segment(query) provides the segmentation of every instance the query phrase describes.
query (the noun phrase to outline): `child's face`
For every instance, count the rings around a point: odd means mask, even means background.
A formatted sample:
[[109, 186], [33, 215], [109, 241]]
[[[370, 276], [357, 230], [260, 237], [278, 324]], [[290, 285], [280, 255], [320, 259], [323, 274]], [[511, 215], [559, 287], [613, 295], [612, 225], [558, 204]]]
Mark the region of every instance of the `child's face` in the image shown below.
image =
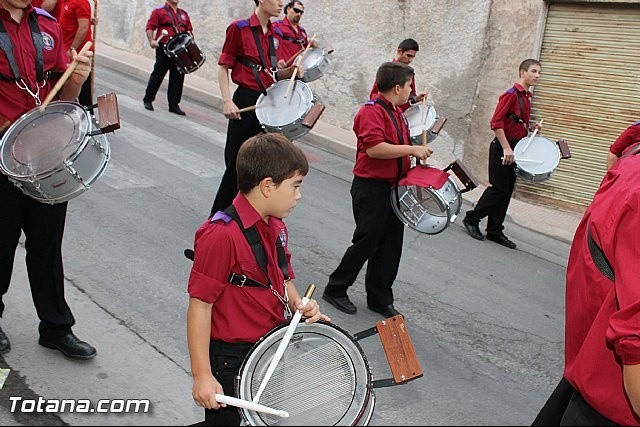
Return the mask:
[[285, 180], [278, 185], [276, 187], [271, 196], [271, 209], [272, 213], [269, 215], [279, 218], [286, 218], [292, 212], [301, 196], [300, 188], [303, 181], [304, 176], [297, 171], [294, 176]]

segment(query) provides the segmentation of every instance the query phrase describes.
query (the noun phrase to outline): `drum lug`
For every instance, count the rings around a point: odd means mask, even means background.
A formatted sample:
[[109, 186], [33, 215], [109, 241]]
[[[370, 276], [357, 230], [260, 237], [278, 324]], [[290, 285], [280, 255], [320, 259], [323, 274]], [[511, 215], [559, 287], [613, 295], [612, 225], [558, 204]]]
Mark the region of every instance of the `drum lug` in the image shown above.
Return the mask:
[[83, 179], [72, 166], [72, 162], [69, 162], [68, 160], [64, 160], [64, 165], [66, 169], [74, 179], [84, 186], [86, 187], [86, 186], [83, 181]]

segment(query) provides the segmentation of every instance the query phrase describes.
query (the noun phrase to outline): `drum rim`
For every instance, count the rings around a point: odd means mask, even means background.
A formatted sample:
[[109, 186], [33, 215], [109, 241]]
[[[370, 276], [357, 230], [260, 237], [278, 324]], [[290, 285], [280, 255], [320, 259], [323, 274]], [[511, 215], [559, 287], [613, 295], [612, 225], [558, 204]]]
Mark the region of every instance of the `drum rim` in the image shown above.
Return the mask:
[[[367, 358], [361, 346], [350, 333], [331, 322], [320, 320], [311, 324], [307, 324], [302, 319], [299, 326], [313, 327], [314, 325], [339, 332], [339, 337], [343, 337], [348, 342], [353, 345], [353, 349], [356, 349], [361, 358], [362, 366], [366, 375], [365, 381], [366, 381], [363, 394], [364, 398], [354, 419], [350, 420], [354, 425], [361, 420], [363, 416], [369, 407], [369, 402], [371, 401], [371, 408], [367, 416], [367, 422], [372, 416], [375, 403], [375, 396], [373, 386], [373, 375]], [[256, 352], [260, 347], [264, 346], [267, 341], [280, 330], [285, 329], [289, 326], [288, 321], [274, 327], [266, 333], [252, 346], [240, 367], [235, 383], [234, 390], [236, 397], [242, 398], [241, 392], [247, 379], [243, 377], [247, 368], [257, 356]], [[255, 417], [248, 418], [247, 414], [247, 410], [240, 408], [239, 410], [244, 420], [248, 423]], [[345, 351], [348, 349], [342, 347]]]
[[267, 94], [261, 93], [256, 102], [256, 108], [255, 113], [258, 121], [263, 128], [269, 128], [274, 130], [280, 132], [289, 127], [294, 126], [302, 122], [311, 109], [317, 101], [317, 99], [313, 93], [310, 86], [305, 82], [301, 80], [297, 80], [295, 84], [293, 85], [291, 91], [295, 90], [297, 84], [303, 85], [303, 91], [308, 92], [310, 99], [305, 111], [294, 121], [281, 125], [277, 125], [266, 123], [264, 115], [261, 111], [260, 105], [269, 93], [270, 90], [275, 90], [273, 88], [279, 85], [284, 86], [289, 84], [289, 80], [281, 80], [266, 88]]
[[[22, 115], [5, 131], [0, 141], [0, 170], [9, 177], [22, 182], [29, 182], [30, 179], [34, 180], [46, 178], [64, 168], [64, 162], [37, 174], [26, 175], [18, 174], [6, 168], [4, 162], [3, 149], [9, 135], [21, 124], [30, 116], [38, 112], [40, 107], [35, 107]], [[91, 139], [89, 132], [92, 128], [93, 122], [91, 115], [83, 106], [76, 102], [72, 101], [54, 101], [45, 106], [45, 113], [48, 108], [56, 107], [65, 104], [72, 105], [83, 112], [89, 125], [85, 134], [83, 140], [69, 156], [65, 161], [74, 161], [82, 152]]]
[[173, 42], [182, 38], [184, 38], [185, 43], [178, 47], [182, 47], [186, 48], [187, 45], [191, 42], [193, 42], [193, 39], [189, 33], [184, 32], [173, 35], [170, 39], [164, 46], [164, 50], [172, 53], [178, 50], [179, 49], [173, 49], [169, 48], [169, 45], [172, 45]]
[[[526, 179], [530, 176], [532, 181], [544, 180], [549, 178], [555, 171], [558, 168], [561, 157], [557, 143], [546, 137], [541, 135], [537, 135], [532, 139], [540, 139], [548, 141], [556, 150], [551, 151], [555, 154], [553, 161], [553, 168], [542, 173], [535, 173], [525, 168], [522, 164], [517, 161], [518, 154], [522, 154], [522, 149], [518, 149], [522, 141], [525, 145], [530, 136], [520, 139], [513, 150], [516, 158], [514, 164], [516, 172], [518, 175]], [[526, 173], [526, 177], [518, 173], [520, 171]], [[533, 179], [537, 177], [541, 179]]]
[[[413, 134], [412, 131], [411, 120], [410, 122], [409, 116], [413, 115], [413, 111], [421, 111], [423, 104], [419, 103], [410, 106], [404, 113], [408, 124], [411, 138], [418, 138], [422, 133], [422, 129], [419, 133]], [[438, 116], [436, 108], [433, 104], [427, 104], [428, 108], [427, 117], [429, 117], [429, 112], [433, 110], [433, 121], [428, 128], [427, 131], [429, 133], [438, 120]]]

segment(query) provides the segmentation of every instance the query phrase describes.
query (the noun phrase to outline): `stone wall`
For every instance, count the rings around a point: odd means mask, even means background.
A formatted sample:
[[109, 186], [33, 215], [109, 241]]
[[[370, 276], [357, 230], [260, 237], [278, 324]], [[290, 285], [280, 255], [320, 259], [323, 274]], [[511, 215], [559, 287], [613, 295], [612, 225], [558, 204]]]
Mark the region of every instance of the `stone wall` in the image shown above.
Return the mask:
[[[409, 36], [420, 43], [420, 51], [413, 63], [418, 91], [427, 89], [438, 114], [449, 119], [440, 136], [434, 143], [436, 162], [446, 163], [456, 158], [462, 159], [481, 181], [486, 182], [486, 163], [488, 142], [493, 136], [488, 124], [498, 96], [516, 80], [518, 63], [524, 58], [537, 56], [539, 34], [545, 7], [543, 0], [352, 0], [348, 2], [332, 0], [303, 0], [306, 7], [302, 22], [310, 35], [314, 34], [321, 45], [333, 47], [334, 51], [330, 56], [331, 70], [320, 79], [310, 83], [313, 92], [327, 107], [323, 115], [323, 121], [351, 130], [352, 119], [361, 104], [366, 101], [378, 66], [394, 57], [398, 43]], [[179, 4], [191, 15], [197, 44], [207, 57], [206, 63], [196, 72], [216, 85], [217, 59], [223, 43], [226, 28], [233, 19], [249, 17], [256, 6], [252, 0], [184, 0]], [[100, 0], [97, 40], [111, 46], [153, 58], [155, 53], [147, 44], [144, 28], [152, 9], [164, 3], [152, 0]]]

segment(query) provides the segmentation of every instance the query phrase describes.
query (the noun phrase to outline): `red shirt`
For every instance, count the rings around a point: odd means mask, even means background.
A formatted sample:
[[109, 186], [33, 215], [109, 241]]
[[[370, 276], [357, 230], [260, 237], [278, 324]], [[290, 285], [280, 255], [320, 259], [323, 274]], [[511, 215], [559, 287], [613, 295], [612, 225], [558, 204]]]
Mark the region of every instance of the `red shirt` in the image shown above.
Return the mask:
[[[508, 140], [513, 148], [517, 142], [528, 135], [528, 131], [531, 107], [531, 92], [525, 90], [519, 83], [515, 83], [513, 87], [508, 90], [500, 96], [491, 121], [491, 130], [503, 129]], [[525, 123], [520, 123], [510, 116], [515, 115]], [[524, 108], [521, 112], [521, 110], [518, 92]]]
[[610, 147], [610, 152], [618, 157], [622, 156], [623, 152], [629, 147], [635, 143], [640, 143], [640, 121], [634, 123], [625, 130], [616, 140]]
[[[415, 83], [415, 76], [413, 76], [411, 82], [411, 91], [409, 99], [406, 103], [400, 106], [403, 112], [407, 110], [411, 105], [410, 100], [414, 99], [417, 95]], [[378, 93], [377, 82], [374, 82], [369, 98], [370, 100], [375, 98]], [[398, 62], [395, 58], [391, 62]]]
[[187, 12], [182, 9], [178, 8], [176, 13], [168, 3], [165, 3], [165, 5], [158, 7], [152, 11], [151, 15], [146, 25], [146, 30], [158, 30], [155, 35], [159, 36], [162, 30], [167, 30], [168, 34], [161, 39], [159, 43], [166, 44], [169, 40], [169, 39], [177, 34], [186, 32], [191, 34], [193, 30], [191, 22]]
[[[55, 6], [54, 7], [53, 11], [49, 12], [56, 20], [60, 20], [62, 11], [62, 1], [57, 1]], [[42, 8], [42, 6], [43, 0], [32, 0], [31, 3], [33, 7]]]
[[[243, 342], [254, 343], [274, 327], [285, 321], [284, 306], [269, 288], [244, 286], [240, 287], [226, 282], [232, 272], [245, 275], [261, 283], [267, 284], [267, 279], [260, 268], [248, 243], [238, 224], [233, 219], [226, 223], [222, 220], [208, 221], [196, 231], [194, 248], [195, 258], [188, 284], [188, 292], [191, 297], [213, 304], [211, 338], [228, 342]], [[255, 224], [266, 253], [268, 276], [271, 284], [280, 296], [284, 296], [284, 276], [277, 263], [276, 239], [279, 235], [283, 243], [288, 260], [291, 258], [287, 248], [288, 232], [283, 220], [270, 217], [268, 223], [264, 222], [259, 214], [240, 192], [235, 198], [233, 203], [244, 226], [249, 227]], [[289, 263], [289, 277], [294, 278], [293, 271]]]
[[265, 35], [255, 11], [248, 20], [237, 20], [228, 26], [225, 41], [217, 65], [224, 65], [231, 69], [231, 78], [234, 83], [240, 86], [257, 91], [261, 90], [250, 67], [237, 61], [237, 56], [241, 56], [256, 64], [262, 64], [251, 27], [257, 27], [262, 51], [268, 66], [258, 73], [265, 89], [275, 83], [270, 73], [272, 68], [269, 45], [269, 36], [273, 36], [277, 59], [281, 59], [279, 45], [278, 31], [270, 21], [267, 25], [267, 31]]
[[[640, 258], [640, 161], [640, 154], [621, 159], [608, 171], [576, 231], [569, 256], [566, 279], [565, 361], [565, 376], [579, 391], [588, 403], [604, 416], [619, 424], [640, 425], [640, 417], [635, 415], [624, 391], [622, 372], [622, 364], [633, 365], [640, 364], [640, 280], [636, 263]], [[615, 273], [615, 283], [606, 278], [594, 264], [587, 243], [587, 225], [595, 241], [604, 253]]]
[[[36, 60], [36, 50], [34, 46], [28, 21], [29, 14], [36, 13], [38, 17], [38, 22], [44, 41], [43, 57], [44, 65], [43, 72], [52, 71], [64, 72], [68, 65], [68, 59], [62, 43], [62, 34], [58, 23], [45, 11], [41, 9], [35, 9], [30, 5], [25, 8], [22, 21], [18, 25], [6, 10], [0, 5], [0, 17], [14, 46], [15, 58], [21, 77], [33, 93], [37, 93], [36, 72], [35, 64]], [[23, 114], [36, 107], [36, 101], [27, 91], [19, 88], [14, 81], [0, 79], [0, 115], [13, 122]], [[3, 51], [0, 55], [0, 74], [9, 78], [13, 78], [13, 74], [6, 56]], [[40, 90], [39, 97], [42, 102], [51, 90], [57, 80], [50, 80]]]
[[298, 53], [300, 50], [305, 49], [308, 43], [308, 36], [306, 31], [301, 25], [297, 26], [298, 32], [296, 32], [295, 27], [285, 16], [284, 19], [274, 22], [274, 27], [282, 33], [278, 35], [280, 44], [278, 48], [279, 54], [279, 59], [283, 59], [287, 62], [294, 55]]
[[[391, 118], [383, 106], [379, 105], [373, 100], [369, 101], [362, 106], [354, 118], [353, 129], [357, 138], [357, 147], [356, 160], [353, 171], [354, 175], [364, 178], [370, 178], [384, 180], [394, 183], [398, 181], [398, 162], [397, 158], [389, 159], [376, 159], [368, 156], [366, 150], [384, 142], [400, 145], [410, 145], [410, 139], [409, 127], [403, 112], [399, 107], [395, 107], [379, 94], [377, 98], [384, 102], [392, 109], [402, 135], [403, 140], [399, 140], [398, 132]], [[410, 160], [408, 155], [402, 158], [403, 174], [410, 168]]]
[[[58, 0], [58, 4], [63, 3], [62, 8], [63, 12], [59, 22], [63, 35], [63, 40], [65, 51], [70, 49], [79, 27], [78, 19], [87, 19], [89, 22], [89, 27], [86, 36], [79, 46], [72, 46], [78, 51], [89, 41], [93, 41], [91, 21], [92, 21], [92, 11], [89, 2], [90, 0]], [[93, 51], [94, 47], [92, 46], [91, 50]]]

